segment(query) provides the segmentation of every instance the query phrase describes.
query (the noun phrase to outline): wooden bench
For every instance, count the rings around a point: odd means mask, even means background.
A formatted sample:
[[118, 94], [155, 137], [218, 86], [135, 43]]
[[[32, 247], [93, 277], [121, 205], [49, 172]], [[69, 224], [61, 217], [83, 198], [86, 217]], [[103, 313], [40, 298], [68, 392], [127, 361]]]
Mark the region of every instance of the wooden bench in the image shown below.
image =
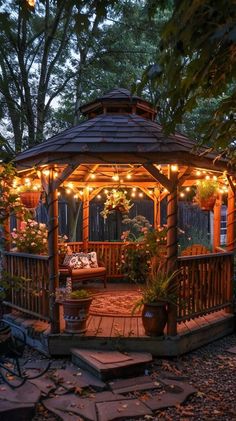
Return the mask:
[[72, 281], [72, 290], [73, 288], [73, 284], [76, 284], [76, 282], [85, 282], [92, 279], [102, 279], [104, 284], [104, 288], [106, 288], [107, 284], [107, 274], [105, 266], [102, 261], [98, 261], [98, 267], [94, 268], [87, 268], [73, 269], [68, 266], [63, 266], [62, 264], [59, 268], [60, 275], [64, 280], [66, 277], [70, 277]]

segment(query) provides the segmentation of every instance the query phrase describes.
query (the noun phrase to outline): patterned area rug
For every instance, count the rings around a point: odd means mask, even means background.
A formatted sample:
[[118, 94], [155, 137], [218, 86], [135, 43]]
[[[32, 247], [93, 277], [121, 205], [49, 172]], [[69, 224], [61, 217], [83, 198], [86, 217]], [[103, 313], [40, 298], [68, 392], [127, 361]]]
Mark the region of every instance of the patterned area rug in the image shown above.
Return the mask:
[[[117, 292], [116, 291], [112, 292], [108, 292], [100, 293], [95, 295], [90, 308], [90, 314], [95, 315], [106, 315], [115, 317], [124, 316], [131, 316], [132, 309], [137, 301], [141, 298], [141, 294], [136, 291], [121, 291]], [[135, 316], [141, 316], [141, 309], [135, 311]]]

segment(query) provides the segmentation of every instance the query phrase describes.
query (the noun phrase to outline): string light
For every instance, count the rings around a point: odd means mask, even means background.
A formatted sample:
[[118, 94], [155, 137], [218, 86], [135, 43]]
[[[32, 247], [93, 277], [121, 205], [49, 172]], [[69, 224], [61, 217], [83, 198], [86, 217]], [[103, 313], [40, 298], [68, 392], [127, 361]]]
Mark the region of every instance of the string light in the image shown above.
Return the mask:
[[185, 191], [186, 190], [188, 193], [190, 191], [190, 187], [186, 187]]
[[176, 164], [172, 165], [171, 166], [171, 171], [173, 172], [177, 172], [178, 170], [178, 165]]
[[206, 180], [210, 180], [210, 176], [208, 175], [206, 175], [205, 178]]
[[78, 199], [78, 194], [74, 194], [74, 198], [77, 199]]
[[217, 176], [214, 175], [213, 178], [213, 180], [217, 181]]
[[99, 194], [98, 196], [97, 194], [97, 199], [99, 199], [100, 200], [102, 196]]
[[42, 173], [47, 177], [48, 175], [49, 177], [49, 170], [44, 170]]
[[137, 194], [133, 191], [131, 194], [132, 197], [135, 197], [136, 195]]
[[71, 193], [71, 189], [67, 188], [66, 191], [67, 194], [70, 194]]
[[139, 194], [139, 197], [143, 197], [143, 193], [141, 191]]
[[183, 192], [181, 192], [180, 195], [180, 197], [185, 197], [185, 193]]
[[81, 195], [85, 194], [84, 193], [82, 189], [79, 193]]
[[199, 169], [196, 173], [197, 176], [200, 176], [202, 174], [200, 170]]
[[74, 186], [73, 183], [72, 184], [71, 182], [67, 184], [67, 187], [71, 190], [72, 190]]
[[58, 197], [61, 196], [61, 192], [58, 191], [57, 194]]
[[115, 181], [119, 181], [119, 176], [116, 174], [112, 176], [112, 179]]
[[129, 172], [126, 176], [127, 179], [131, 179], [132, 177], [132, 176]]
[[109, 191], [106, 189], [104, 191], [105, 194], [108, 194]]
[[137, 188], [136, 190], [136, 187], [133, 187], [132, 190], [134, 192], [136, 192]]
[[90, 176], [91, 179], [95, 179], [96, 177], [96, 176], [93, 172]]

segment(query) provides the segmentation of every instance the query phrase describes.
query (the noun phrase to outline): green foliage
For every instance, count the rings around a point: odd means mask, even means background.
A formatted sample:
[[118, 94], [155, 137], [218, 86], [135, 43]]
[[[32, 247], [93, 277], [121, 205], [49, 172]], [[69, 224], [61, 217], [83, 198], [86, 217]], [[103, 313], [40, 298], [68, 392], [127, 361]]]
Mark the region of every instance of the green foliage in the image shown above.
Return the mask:
[[84, 289], [79, 289], [81, 290], [76, 290], [71, 292], [68, 297], [70, 299], [85, 299], [91, 297], [91, 293], [88, 291]]
[[196, 198], [199, 199], [207, 199], [215, 195], [217, 195], [216, 194], [218, 187], [218, 183], [211, 180], [199, 180], [197, 185], [196, 194]]
[[155, 303], [161, 301], [175, 303], [177, 303], [177, 286], [176, 281], [177, 277], [180, 272], [179, 270], [169, 273], [166, 272], [164, 266], [160, 266], [153, 269], [147, 282], [145, 286], [141, 288], [141, 292], [142, 296], [140, 300], [138, 300], [134, 307], [132, 311], [133, 313], [144, 304], [151, 303]]
[[13, 275], [5, 271], [2, 271], [0, 277], [0, 301], [4, 300], [6, 298], [8, 290], [14, 289], [14, 291], [19, 291], [20, 289], [24, 289], [25, 283], [30, 282], [30, 279], [29, 279], [22, 277]]
[[121, 265], [121, 269], [124, 274], [132, 281], [138, 283], [142, 283], [146, 281], [149, 272], [150, 264], [149, 255], [147, 251], [142, 247], [141, 247], [139, 243], [131, 243], [123, 247]]
[[[235, 144], [230, 145], [236, 134], [236, 125], [234, 116], [236, 108], [236, 90], [235, 86], [236, 68], [236, 41], [235, 28], [236, 12], [235, 3], [229, 0], [218, 0], [214, 2], [210, 0], [192, 1], [184, 0], [173, 3], [173, 13], [162, 32], [162, 41], [161, 50], [156, 57], [156, 65], [148, 68], [143, 76], [141, 87], [151, 82], [153, 90], [159, 90], [161, 96], [160, 102], [168, 97], [168, 103], [162, 114], [162, 122], [165, 126], [166, 131], [173, 132], [175, 127], [183, 123], [183, 118], [189, 112], [189, 117], [194, 119], [194, 114], [201, 105], [201, 101], [216, 100], [212, 112], [208, 112], [208, 121], [204, 121], [205, 116], [200, 115], [200, 119], [204, 122], [204, 128], [203, 135], [198, 140], [214, 146], [221, 153], [226, 153], [236, 162]], [[150, 10], [154, 16], [153, 0], [149, 0]], [[155, 71], [156, 67], [160, 71]], [[186, 118], [184, 122], [186, 127]]]
[[19, 212], [24, 215], [26, 214], [26, 210], [22, 204], [21, 204], [19, 196], [16, 192], [13, 187], [13, 181], [17, 174], [15, 169], [12, 163], [8, 163], [2, 165], [0, 169], [0, 224], [4, 223], [5, 220], [13, 213]]

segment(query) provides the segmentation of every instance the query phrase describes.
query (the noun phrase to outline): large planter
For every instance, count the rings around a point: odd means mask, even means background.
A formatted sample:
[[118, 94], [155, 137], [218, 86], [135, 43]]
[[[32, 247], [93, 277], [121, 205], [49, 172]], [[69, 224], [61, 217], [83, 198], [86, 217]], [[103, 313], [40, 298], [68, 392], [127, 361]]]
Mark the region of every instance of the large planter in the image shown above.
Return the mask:
[[209, 211], [213, 211], [216, 200], [216, 197], [214, 196], [212, 196], [208, 198], [199, 198], [199, 205], [202, 210]]
[[167, 310], [167, 306], [165, 302], [161, 302], [144, 304], [142, 312], [142, 320], [144, 328], [146, 335], [151, 336], [162, 336], [164, 333], [164, 329], [167, 322], [167, 316], [168, 318]]
[[88, 317], [89, 311], [90, 306], [92, 301], [92, 297], [87, 298], [79, 299], [66, 299], [63, 303], [64, 314], [65, 326], [65, 333], [74, 333], [81, 334], [86, 332], [86, 322]]
[[35, 209], [38, 205], [40, 200], [41, 192], [39, 191], [26, 191], [20, 193], [20, 198], [22, 203], [26, 208], [31, 209]]

